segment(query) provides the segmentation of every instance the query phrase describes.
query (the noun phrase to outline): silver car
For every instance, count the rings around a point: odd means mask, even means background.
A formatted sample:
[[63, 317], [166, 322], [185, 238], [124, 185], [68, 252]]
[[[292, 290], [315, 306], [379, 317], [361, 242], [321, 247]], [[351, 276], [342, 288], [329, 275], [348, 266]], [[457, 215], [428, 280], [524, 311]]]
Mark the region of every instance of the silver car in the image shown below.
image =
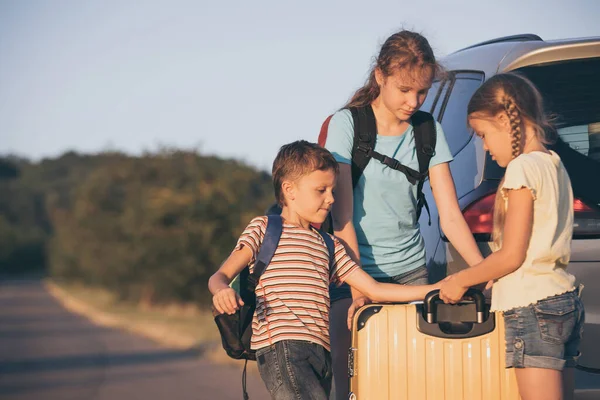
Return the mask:
[[[566, 165], [574, 186], [585, 187], [587, 198], [574, 200], [575, 218], [571, 261], [569, 269], [585, 287], [583, 296], [586, 312], [586, 325], [576, 377], [577, 399], [600, 399], [600, 344], [596, 347], [595, 342], [600, 336], [600, 211], [600, 98], [600, 38], [592, 38], [545, 41], [535, 35], [526, 34], [495, 39], [460, 50], [441, 60], [449, 73], [446, 79], [435, 83], [421, 109], [432, 113], [444, 128], [454, 159], [450, 166], [455, 182], [459, 201], [466, 219], [484, 254], [489, 254], [489, 242], [492, 224], [492, 212], [495, 192], [504, 172], [484, 151], [482, 141], [467, 126], [467, 104], [473, 93], [486, 79], [500, 72], [518, 71], [525, 75], [539, 87], [549, 111], [556, 116], [555, 125], [563, 141], [583, 156], [581, 165]], [[428, 217], [424, 211], [419, 222], [425, 239], [428, 268], [434, 281], [468, 266], [444, 236], [438, 223], [428, 224]], [[440, 221], [430, 189], [426, 183], [424, 191], [431, 209], [431, 221]]]

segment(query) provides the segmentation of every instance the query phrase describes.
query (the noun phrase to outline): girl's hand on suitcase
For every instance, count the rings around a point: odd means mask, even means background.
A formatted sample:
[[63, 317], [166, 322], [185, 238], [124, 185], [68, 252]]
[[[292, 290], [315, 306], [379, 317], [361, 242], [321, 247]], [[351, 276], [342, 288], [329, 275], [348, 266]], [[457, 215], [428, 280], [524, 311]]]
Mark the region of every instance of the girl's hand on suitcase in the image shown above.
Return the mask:
[[491, 298], [492, 294], [492, 289], [494, 282], [494, 280], [489, 280], [491, 281], [488, 281], [483, 292], [484, 296], [488, 299]]
[[371, 303], [371, 300], [365, 296], [361, 296], [354, 300], [348, 310], [347, 325], [349, 330], [352, 330], [352, 320], [355, 313], [357, 309], [367, 304]]
[[216, 310], [220, 313], [234, 314], [244, 303], [238, 293], [232, 288], [228, 287], [229, 288], [224, 288], [215, 293], [213, 297], [213, 304]]
[[458, 302], [462, 299], [464, 294], [468, 288], [463, 286], [459, 284], [458, 280], [453, 274], [443, 280], [440, 289], [440, 299], [446, 303], [454, 304]]

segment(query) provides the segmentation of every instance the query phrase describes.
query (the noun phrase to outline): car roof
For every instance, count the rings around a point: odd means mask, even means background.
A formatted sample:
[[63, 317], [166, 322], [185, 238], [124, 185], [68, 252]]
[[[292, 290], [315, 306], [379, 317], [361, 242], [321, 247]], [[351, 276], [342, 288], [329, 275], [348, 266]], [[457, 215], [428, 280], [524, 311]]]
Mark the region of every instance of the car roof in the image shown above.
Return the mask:
[[441, 59], [442, 65], [449, 70], [470, 70], [483, 71], [487, 79], [497, 73], [510, 71], [526, 66], [543, 64], [566, 60], [600, 57], [600, 37], [578, 38], [554, 40], [542, 40], [539, 36], [531, 34], [524, 34], [499, 38], [477, 44], [457, 51]]

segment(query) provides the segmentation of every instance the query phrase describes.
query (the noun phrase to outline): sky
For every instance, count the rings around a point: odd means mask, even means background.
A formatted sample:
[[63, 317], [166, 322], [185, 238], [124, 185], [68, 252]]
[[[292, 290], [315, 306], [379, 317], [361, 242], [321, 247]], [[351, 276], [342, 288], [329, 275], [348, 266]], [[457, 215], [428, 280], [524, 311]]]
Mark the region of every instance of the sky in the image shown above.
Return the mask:
[[0, 0], [0, 154], [13, 154], [35, 160], [56, 157], [69, 150], [81, 152], [120, 151], [136, 155], [168, 148], [194, 149], [202, 153], [236, 159], [268, 171], [279, 146], [297, 139], [316, 141], [321, 124], [328, 115], [342, 107], [355, 90], [363, 84], [384, 39], [402, 28], [420, 32], [428, 39], [438, 58], [464, 47], [492, 38], [521, 33], [536, 33], [544, 39], [600, 36], [600, 0], [550, 0], [456, 1], [437, 0], [405, 1], [351, 0], [255, 1], [115, 0]]

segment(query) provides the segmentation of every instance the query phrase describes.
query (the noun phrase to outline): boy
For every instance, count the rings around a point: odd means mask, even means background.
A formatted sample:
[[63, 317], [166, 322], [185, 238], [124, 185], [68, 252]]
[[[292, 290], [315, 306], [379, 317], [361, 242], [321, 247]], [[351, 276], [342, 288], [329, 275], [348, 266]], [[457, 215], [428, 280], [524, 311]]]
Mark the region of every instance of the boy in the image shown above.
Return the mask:
[[[282, 210], [283, 230], [276, 252], [256, 287], [256, 311], [253, 318], [251, 347], [255, 350], [260, 374], [273, 399], [329, 399], [332, 375], [329, 336], [329, 283], [347, 283], [374, 301], [387, 301], [404, 302], [423, 299], [428, 292], [438, 287], [433, 285], [413, 286], [379, 283], [369, 276], [350, 258], [341, 242], [334, 237], [335, 254], [330, 275], [328, 249], [322, 237], [311, 224], [320, 224], [325, 220], [334, 202], [334, 190], [339, 167], [331, 153], [315, 144], [303, 140], [282, 146], [274, 162], [272, 171], [275, 195]], [[218, 312], [233, 314], [244, 302], [228, 284], [248, 264], [251, 272], [266, 229], [267, 216], [260, 216], [253, 219], [240, 237], [233, 252], [209, 281], [209, 289], [213, 295], [213, 303]]]

